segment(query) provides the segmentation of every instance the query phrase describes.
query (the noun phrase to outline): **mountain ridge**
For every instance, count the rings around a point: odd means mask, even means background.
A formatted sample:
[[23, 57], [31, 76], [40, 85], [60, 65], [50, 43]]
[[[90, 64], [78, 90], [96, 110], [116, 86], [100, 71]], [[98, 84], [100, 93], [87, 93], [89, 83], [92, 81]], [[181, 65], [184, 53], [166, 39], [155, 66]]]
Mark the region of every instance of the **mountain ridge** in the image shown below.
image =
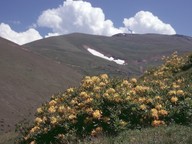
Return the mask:
[[[82, 69], [88, 71], [88, 67], [87, 69], [86, 66], [92, 67], [91, 64], [95, 65], [104, 66], [103, 69], [110, 69], [106, 64], [110, 66], [114, 71], [110, 70], [114, 75], [118, 75], [119, 67], [115, 63], [104, 60], [99, 59], [98, 57], [94, 57], [90, 55], [90, 53], [85, 49], [88, 47], [97, 51], [109, 57], [113, 57], [117, 59], [121, 59], [125, 60], [129, 65], [126, 67], [121, 66], [121, 74], [128, 75], [135, 73], [139, 75], [144, 71], [140, 71], [141, 67], [145, 70], [148, 66], [149, 63], [152, 66], [159, 64], [160, 59], [164, 55], [169, 55], [175, 51], [177, 51], [180, 53], [184, 53], [190, 51], [192, 46], [192, 39], [187, 40], [182, 37], [180, 37], [173, 35], [146, 34], [127, 34], [126, 37], [122, 37], [110, 36], [112, 37], [94, 35], [78, 33], [72, 33], [72, 34], [50, 37], [46, 39], [39, 40], [25, 45], [29, 49], [36, 52], [53, 59], [64, 63], [69, 62], [68, 59], [72, 59], [74, 56], [78, 61], [73, 60], [69, 63], [73, 65], [79, 62], [84, 63], [86, 65], [78, 64]], [[97, 68], [92, 68], [94, 71], [100, 72]], [[132, 65], [136, 64], [139, 66], [137, 67], [132, 67]], [[80, 54], [82, 57], [78, 58]], [[88, 74], [92, 74], [89, 71]]]

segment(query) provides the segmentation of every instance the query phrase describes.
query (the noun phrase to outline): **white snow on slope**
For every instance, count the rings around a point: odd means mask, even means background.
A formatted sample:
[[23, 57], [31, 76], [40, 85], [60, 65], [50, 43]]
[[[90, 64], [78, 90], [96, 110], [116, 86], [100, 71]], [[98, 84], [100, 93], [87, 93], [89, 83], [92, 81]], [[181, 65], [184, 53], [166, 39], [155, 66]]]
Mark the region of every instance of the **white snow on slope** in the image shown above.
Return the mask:
[[114, 57], [108, 57], [101, 53], [93, 49], [89, 48], [86, 49], [93, 55], [104, 59], [105, 59], [109, 61], [112, 61], [120, 65], [125, 65], [125, 63], [126, 65], [125, 60], [117, 59], [112, 58]]

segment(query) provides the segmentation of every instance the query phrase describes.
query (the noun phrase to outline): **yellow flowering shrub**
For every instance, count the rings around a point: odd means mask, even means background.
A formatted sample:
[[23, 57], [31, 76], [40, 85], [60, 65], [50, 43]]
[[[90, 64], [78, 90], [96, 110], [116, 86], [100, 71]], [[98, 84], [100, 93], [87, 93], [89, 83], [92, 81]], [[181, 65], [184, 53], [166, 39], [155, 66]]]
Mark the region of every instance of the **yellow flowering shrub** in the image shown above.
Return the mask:
[[29, 127], [22, 131], [22, 135], [19, 141], [20, 144], [37, 143], [35, 144], [50, 143], [66, 143], [69, 137], [75, 137], [78, 139], [88, 136], [96, 136], [102, 133], [112, 134], [117, 134], [123, 130], [128, 129], [149, 127], [151, 126], [155, 127], [163, 125], [168, 125], [172, 123], [187, 124], [192, 124], [192, 74], [181, 76], [177, 74], [188, 68], [190, 64], [189, 60], [178, 56], [175, 53], [169, 57], [165, 58], [165, 63], [160, 66], [159, 67], [146, 72], [142, 77], [138, 78], [125, 79], [111, 78], [106, 74], [102, 74], [98, 76], [85, 76], [78, 88], [68, 88], [65, 92], [53, 95], [50, 101], [44, 104], [39, 108], [37, 110], [36, 117], [32, 126]]

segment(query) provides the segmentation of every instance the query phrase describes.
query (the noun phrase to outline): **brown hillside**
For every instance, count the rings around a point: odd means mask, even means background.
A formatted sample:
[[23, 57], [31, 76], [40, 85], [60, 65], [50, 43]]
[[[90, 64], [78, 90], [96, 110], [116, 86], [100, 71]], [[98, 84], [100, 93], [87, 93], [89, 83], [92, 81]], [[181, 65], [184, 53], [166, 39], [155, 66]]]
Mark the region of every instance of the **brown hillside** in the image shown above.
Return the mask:
[[2, 38], [0, 38], [0, 104], [0, 133], [12, 130], [15, 123], [24, 118], [27, 118], [35, 109], [38, 106], [43, 102], [49, 99], [52, 94], [66, 89], [67, 87], [77, 85], [81, 76], [81, 75], [75, 72], [68, 67], [63, 64], [59, 64], [52, 60], [39, 55], [35, 54], [24, 48]]

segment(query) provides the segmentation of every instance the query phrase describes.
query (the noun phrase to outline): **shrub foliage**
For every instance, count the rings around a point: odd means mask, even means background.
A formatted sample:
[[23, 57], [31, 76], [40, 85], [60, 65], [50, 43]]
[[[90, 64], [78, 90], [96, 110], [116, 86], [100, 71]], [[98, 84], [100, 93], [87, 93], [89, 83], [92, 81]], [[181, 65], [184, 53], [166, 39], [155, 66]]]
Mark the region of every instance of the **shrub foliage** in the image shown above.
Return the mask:
[[[187, 125], [191, 125], [192, 121], [192, 78], [191, 69], [192, 65], [191, 56], [187, 57], [180, 57], [175, 53], [168, 57], [164, 58], [164, 64], [145, 73], [142, 77], [137, 79], [135, 78], [125, 79], [111, 78], [106, 74], [102, 74], [98, 76], [85, 76], [79, 87], [71, 88], [67, 89], [65, 92], [56, 94], [52, 96], [50, 101], [45, 103], [40, 107], [37, 110], [33, 124], [28, 126], [19, 126], [21, 133], [21, 137], [16, 141], [23, 144], [32, 144], [67, 143], [71, 141], [77, 142], [80, 139], [87, 137], [95, 137], [103, 133], [112, 135], [116, 135], [121, 131], [127, 129], [132, 129], [148, 127], [155, 127], [175, 123]], [[188, 69], [189, 73], [185, 73]]]

